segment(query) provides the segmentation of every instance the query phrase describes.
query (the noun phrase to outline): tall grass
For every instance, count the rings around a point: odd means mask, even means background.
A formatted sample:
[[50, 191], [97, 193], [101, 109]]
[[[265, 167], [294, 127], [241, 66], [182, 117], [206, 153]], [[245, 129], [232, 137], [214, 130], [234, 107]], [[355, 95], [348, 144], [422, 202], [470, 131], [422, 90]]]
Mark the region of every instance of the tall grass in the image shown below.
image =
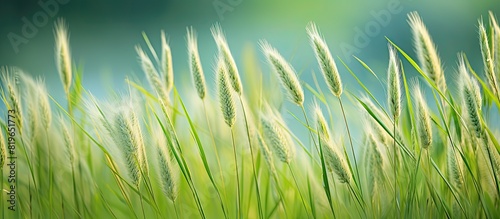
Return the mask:
[[[387, 60], [387, 79], [378, 89], [387, 89], [387, 98], [377, 99], [359, 76], [367, 72], [355, 72], [340, 59], [334, 59], [327, 43], [329, 38], [322, 36], [314, 23], [307, 24], [306, 31], [328, 91], [324, 92], [314, 73], [306, 69], [300, 76], [311, 74], [314, 84], [301, 80], [290, 61], [266, 40], [260, 42], [262, 59], [267, 61], [270, 74], [262, 74], [253, 53], [245, 54], [244, 66], [233, 55], [221, 26], [217, 24], [211, 30], [216, 46], [214, 72], [216, 81], [206, 81], [194, 28], [187, 28], [187, 61], [193, 84], [189, 86], [174, 83], [174, 75], [183, 74], [172, 66], [172, 57], [178, 56], [171, 49], [165, 32], [161, 31], [159, 55], [147, 36], [143, 34], [148, 50], [137, 45], [136, 50], [147, 84], [126, 78], [127, 94], [111, 93], [108, 99], [98, 100], [82, 84], [83, 72], [72, 65], [68, 26], [60, 19], [55, 24], [56, 64], [67, 105], [61, 104], [48, 93], [43, 79], [34, 78], [17, 67], [2, 67], [0, 96], [7, 110], [15, 110], [15, 136], [7, 132], [12, 123], [2, 116], [0, 139], [1, 186], [4, 192], [10, 190], [8, 164], [11, 148], [7, 143], [15, 139], [17, 180], [16, 184], [17, 198], [16, 213], [9, 210], [5, 194], [0, 197], [1, 218], [298, 218], [497, 218], [500, 214], [500, 159], [499, 128], [500, 104], [498, 81], [500, 70], [500, 29], [494, 15], [490, 13], [487, 22], [480, 21], [478, 27], [478, 54], [468, 54], [483, 59], [482, 68], [472, 69], [466, 54], [459, 54], [457, 66], [444, 68], [431, 35], [416, 11], [407, 17], [414, 41], [415, 54], [405, 51], [390, 39]], [[301, 109], [304, 118], [297, 116], [273, 96], [280, 85], [290, 101]], [[356, 91], [341, 81], [353, 77], [362, 89]], [[381, 80], [364, 61], [356, 59], [375, 80]], [[357, 106], [358, 114], [348, 114], [344, 105]], [[342, 130], [333, 125], [336, 115], [342, 116]], [[352, 133], [350, 124], [363, 123], [360, 130]], [[210, 94], [207, 83], [215, 83], [215, 92]], [[338, 99], [338, 108], [328, 101], [332, 98]], [[416, 72], [418, 77], [408, 78], [409, 72]], [[291, 128], [289, 124], [300, 124], [299, 129]], [[302, 135], [296, 129], [308, 134]]]

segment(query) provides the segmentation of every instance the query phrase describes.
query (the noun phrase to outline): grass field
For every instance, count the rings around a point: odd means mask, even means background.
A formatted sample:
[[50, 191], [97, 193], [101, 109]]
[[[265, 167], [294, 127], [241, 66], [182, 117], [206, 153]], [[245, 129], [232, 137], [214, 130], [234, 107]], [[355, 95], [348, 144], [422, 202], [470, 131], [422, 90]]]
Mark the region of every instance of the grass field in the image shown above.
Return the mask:
[[[478, 45], [482, 54], [459, 54], [456, 66], [448, 66], [447, 75], [431, 36], [419, 15], [415, 11], [407, 16], [412, 31], [415, 51], [404, 51], [388, 38], [387, 73], [376, 73], [362, 60], [356, 59], [365, 68], [362, 77], [374, 77], [379, 83], [387, 98], [378, 100], [362, 81], [360, 72], [354, 72], [340, 59], [333, 57], [327, 43], [330, 36], [324, 36], [313, 22], [305, 28], [311, 47], [316, 57], [320, 73], [305, 69], [301, 74], [311, 74], [314, 82], [310, 84], [302, 80], [290, 62], [269, 41], [258, 41], [263, 60], [251, 52], [245, 55], [244, 67], [237, 65], [221, 25], [215, 24], [211, 30], [217, 49], [212, 66], [202, 66], [200, 59], [211, 59], [199, 56], [196, 31], [191, 27], [187, 27], [186, 46], [192, 83], [175, 85], [171, 51], [164, 32], [160, 34], [161, 47], [154, 48], [144, 33], [144, 42], [136, 50], [147, 84], [124, 77], [127, 90], [123, 93], [109, 93], [107, 99], [99, 99], [82, 86], [84, 72], [72, 62], [67, 23], [59, 19], [55, 25], [55, 61], [67, 101], [59, 103], [47, 92], [44, 78], [34, 78], [17, 67], [1, 67], [2, 88], [0, 95], [6, 107], [6, 115], [1, 117], [0, 154], [2, 195], [0, 199], [1, 218], [496, 218], [500, 217], [500, 146], [499, 142], [500, 88], [500, 28], [492, 12], [486, 21], [478, 21]], [[466, 56], [481, 55], [485, 65], [480, 69], [473, 69]], [[342, 78], [354, 78], [361, 89], [351, 89], [342, 85]], [[419, 77], [407, 78], [404, 66], [417, 73]], [[347, 113], [345, 105], [355, 105], [357, 112]], [[207, 71], [215, 71], [215, 80], [204, 76]], [[283, 92], [289, 105], [275, 96]], [[261, 74], [260, 68], [269, 69], [270, 74]], [[216, 84], [212, 91], [207, 84]], [[265, 61], [269, 66], [258, 66]]]

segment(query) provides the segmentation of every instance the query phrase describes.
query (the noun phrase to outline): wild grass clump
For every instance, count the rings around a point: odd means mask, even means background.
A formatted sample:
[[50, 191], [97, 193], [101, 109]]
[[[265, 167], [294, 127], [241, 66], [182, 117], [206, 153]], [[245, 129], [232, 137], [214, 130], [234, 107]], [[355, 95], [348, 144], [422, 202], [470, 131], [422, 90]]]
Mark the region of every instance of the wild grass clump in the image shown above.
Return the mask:
[[[5, 218], [346, 218], [494, 218], [500, 216], [500, 167], [498, 74], [500, 70], [500, 29], [493, 13], [488, 14], [489, 22], [478, 22], [478, 54], [459, 54], [457, 71], [448, 71], [442, 63], [430, 33], [417, 12], [408, 14], [409, 29], [413, 33], [414, 52], [407, 52], [389, 39], [388, 59], [379, 60], [386, 65], [387, 79], [381, 79], [376, 75], [385, 75], [357, 58], [368, 73], [355, 70], [333, 54], [327, 43], [331, 37], [321, 35], [318, 26], [310, 22], [305, 29], [309, 39], [317, 64], [302, 70], [301, 78], [313, 78], [314, 84], [301, 79], [293, 67], [294, 63], [286, 59], [291, 54], [281, 54], [264, 39], [259, 44], [261, 50], [258, 56], [246, 50], [242, 61], [230, 49], [228, 39], [218, 23], [211, 28], [215, 48], [214, 80], [206, 81], [194, 28], [187, 28], [187, 65], [193, 86], [174, 83], [174, 76], [184, 73], [173, 68], [172, 58], [179, 55], [171, 49], [165, 32], [161, 31], [158, 54], [144, 32], [146, 47], [136, 46], [136, 51], [146, 84], [126, 78], [127, 94], [111, 93], [112, 98], [99, 99], [82, 86], [83, 72], [72, 63], [67, 25], [60, 18], [55, 25], [55, 60], [67, 106], [62, 106], [54, 95], [47, 92], [47, 83], [42, 79], [33, 77], [16, 67], [2, 67], [0, 96], [9, 116], [0, 118], [0, 166], [4, 167], [0, 179], [1, 191], [10, 192], [9, 181], [11, 148], [16, 147], [16, 212], [7, 211], [5, 196], [0, 197], [0, 215]], [[300, 107], [304, 118], [300, 118], [280, 100], [271, 98], [279, 89], [272, 87], [275, 78], [280, 83], [290, 102]], [[383, 98], [366, 86], [365, 81], [379, 80], [381, 86], [374, 89], [387, 90]], [[270, 75], [260, 74], [258, 58], [268, 62]], [[313, 72], [315, 67], [320, 70], [326, 83], [318, 82]], [[351, 77], [359, 84], [355, 87], [341, 82]], [[481, 67], [475, 70], [471, 60], [483, 61]], [[210, 95], [207, 82], [215, 85], [214, 94]], [[345, 113], [357, 105], [361, 113]], [[330, 102], [331, 98], [338, 99], [338, 109]], [[337, 118], [343, 119], [341, 128], [337, 123]], [[415, 72], [417, 77], [408, 77]]]

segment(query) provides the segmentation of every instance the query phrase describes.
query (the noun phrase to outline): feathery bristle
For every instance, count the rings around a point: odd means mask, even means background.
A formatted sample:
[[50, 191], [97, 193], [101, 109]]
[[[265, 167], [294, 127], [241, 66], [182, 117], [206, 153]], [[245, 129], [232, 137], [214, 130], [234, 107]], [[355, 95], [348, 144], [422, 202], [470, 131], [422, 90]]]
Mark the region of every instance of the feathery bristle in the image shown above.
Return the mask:
[[492, 51], [491, 51], [487, 33], [482, 20], [479, 20], [479, 33], [480, 45], [481, 53], [483, 60], [484, 70], [488, 80], [489, 86], [490, 84], [491, 89], [495, 96], [499, 97], [498, 90], [498, 83], [496, 75], [494, 71], [494, 61], [492, 55]]
[[274, 164], [273, 155], [272, 151], [269, 149], [267, 145], [259, 134], [257, 137], [262, 155], [264, 158], [271, 174], [276, 174], [276, 168]]
[[316, 123], [316, 128], [321, 139], [322, 138], [324, 141], [329, 142], [331, 138], [331, 137], [328, 126], [321, 109], [318, 104], [315, 104], [313, 109]]
[[454, 150], [450, 144], [447, 148], [448, 148], [447, 153], [447, 161], [448, 171], [449, 177], [457, 188], [461, 188], [463, 184], [462, 175], [460, 170], [462, 169], [462, 161], [458, 151], [454, 151]]
[[72, 74], [71, 57], [69, 43], [69, 38], [67, 25], [63, 19], [58, 19], [56, 22], [55, 27], [56, 61], [56, 65], [66, 94], [69, 95], [69, 91], [71, 84], [72, 78]]
[[164, 193], [171, 201], [175, 201], [177, 197], [178, 187], [177, 185], [175, 172], [170, 157], [166, 151], [162, 149], [159, 145], [157, 148], [159, 167], [160, 177], [162, 185], [162, 189]]
[[[361, 108], [363, 112], [366, 112], [366, 114], [372, 127], [376, 130], [376, 135], [379, 139], [384, 145], [388, 145], [389, 144], [389, 140], [392, 139], [389, 134], [383, 127], [381, 123], [387, 126], [387, 125], [391, 124], [391, 122], [386, 113], [381, 110], [369, 97], [365, 96], [364, 95], [361, 99], [362, 102], [366, 104], [368, 108], [372, 111], [374, 115], [373, 116], [368, 113], [364, 107], [360, 105], [360, 109]], [[377, 118], [381, 121], [379, 123], [375, 118]]]
[[206, 91], [205, 78], [202, 67], [199, 55], [197, 42], [196, 31], [191, 27], [187, 29], [187, 37], [188, 57], [189, 66], [193, 81], [199, 97], [202, 99], [204, 99], [206, 95]]
[[390, 56], [388, 71], [388, 101], [389, 109], [392, 114], [393, 118], [398, 118], [401, 113], [401, 96], [400, 71], [398, 65], [398, 59], [395, 50], [389, 44], [389, 50]]
[[500, 77], [500, 27], [492, 11], [489, 12], [490, 18], [490, 20], [493, 31], [493, 37], [491, 45], [492, 45], [491, 52], [492, 50], [492, 54], [494, 61], [494, 65], [496, 74]]
[[134, 185], [138, 186], [140, 182], [141, 176], [141, 171], [144, 167], [143, 154], [143, 146], [140, 145], [142, 139], [138, 139], [140, 135], [140, 130], [137, 130], [137, 118], [131, 109], [123, 109], [115, 115], [114, 124], [115, 128], [115, 132], [114, 138], [117, 144], [117, 145], [121, 146], [127, 163], [127, 167], [130, 176]]
[[339, 73], [337, 67], [328, 47], [328, 46], [323, 38], [319, 33], [318, 29], [314, 23], [310, 23], [306, 29], [310, 39], [311, 45], [315, 52], [316, 58], [320, 67], [326, 82], [330, 90], [334, 95], [338, 97], [342, 94], [342, 90], [343, 90], [341, 81]]
[[164, 31], [161, 31], [161, 35], [162, 55], [161, 67], [162, 69], [162, 75], [164, 79], [164, 82], [166, 86], [167, 93], [171, 91], [173, 87], [174, 82], [173, 67], [172, 60], [171, 49], [168, 43], [167, 42]]
[[368, 171], [370, 178], [370, 182], [372, 186], [372, 194], [375, 190], [375, 188], [377, 184], [379, 184], [383, 183], [384, 171], [383, 169], [384, 161], [382, 157], [382, 153], [380, 151], [378, 142], [376, 141], [374, 136], [373, 135], [371, 130], [370, 129], [367, 133], [368, 154], [369, 152], [368, 161], [368, 167], [369, 167]]
[[74, 147], [74, 142], [72, 136], [74, 135], [71, 135], [67, 126], [66, 123], [62, 117], [60, 117], [60, 122], [61, 129], [63, 136], [64, 143], [66, 147], [67, 152], [70, 162], [73, 163], [74, 161], [75, 156]]
[[8, 110], [14, 110], [13, 116], [15, 116], [16, 125], [22, 134], [23, 122], [23, 115], [21, 105], [21, 100], [19, 92], [19, 77], [23, 74], [21, 69], [14, 67], [7, 67], [3, 66], [0, 70], [2, 77], [3, 84], [7, 87], [7, 91], [9, 95], [8, 98], [8, 102], [9, 106]]
[[270, 145], [272, 150], [278, 157], [282, 162], [286, 163], [290, 163], [292, 159], [292, 147], [291, 149], [292, 144], [288, 133], [284, 129], [281, 125], [277, 124], [277, 119], [273, 118], [269, 118], [261, 114], [261, 119], [260, 119], [263, 131], [263, 136], [266, 141], [267, 145]]
[[27, 112], [27, 128], [30, 135], [30, 139], [34, 144], [36, 139], [39, 135], [39, 125], [41, 121], [39, 117], [39, 108], [40, 108], [38, 104], [39, 100], [38, 94], [36, 90], [36, 84], [34, 79], [29, 75], [22, 72], [18, 72], [18, 76], [21, 80], [23, 94], [22, 96], [26, 105], [25, 107]]
[[432, 133], [431, 120], [428, 107], [426, 101], [422, 92], [419, 84], [415, 82], [413, 89], [413, 93], [416, 104], [417, 125], [417, 129], [419, 137], [421, 148], [427, 149], [431, 145], [432, 141]]
[[478, 91], [474, 90], [473, 80], [469, 74], [462, 57], [459, 62], [460, 87], [462, 99], [469, 121], [474, 129], [475, 133], [476, 133], [476, 137], [480, 138], [482, 134], [482, 126], [479, 114], [481, 101], [477, 99], [478, 97]]
[[220, 106], [226, 124], [230, 127], [234, 126], [236, 116], [235, 105], [232, 91], [230, 87], [227, 74], [227, 70], [222, 57], [219, 57], [217, 63], [216, 71], [217, 73], [217, 81]]
[[146, 76], [147, 79], [150, 85], [156, 92], [159, 97], [164, 100], [168, 100], [168, 96], [165, 85], [161, 79], [157, 71], [149, 57], [146, 54], [140, 46], [136, 46], [136, 51], [139, 57], [139, 60], [141, 64], [141, 67]]
[[332, 171], [332, 170], [336, 173], [339, 178], [340, 183], [349, 183], [351, 179], [351, 177], [348, 166], [345, 160], [339, 150], [334, 143], [330, 142], [327, 142], [322, 139], [321, 140], [321, 146], [323, 150], [325, 159], [325, 161], [329, 170]]
[[278, 51], [265, 41], [262, 41], [260, 44], [263, 51], [269, 63], [274, 69], [280, 79], [281, 83], [287, 91], [292, 102], [300, 106], [304, 103], [304, 93], [296, 74], [294, 70], [288, 62], [280, 55]]
[[225, 66], [226, 64], [227, 73], [231, 82], [231, 86], [238, 95], [241, 95], [242, 89], [241, 81], [237, 67], [237, 66], [229, 48], [227, 41], [220, 25], [221, 24], [215, 24], [211, 29], [212, 34], [218, 48], [220, 56], [222, 56]]
[[135, 144], [137, 145], [138, 149], [138, 158], [140, 167], [143, 175], [148, 176], [149, 172], [149, 169], [147, 161], [147, 157], [146, 148], [144, 142], [140, 125], [139, 120], [135, 112], [136, 111], [131, 111], [129, 115], [130, 119], [129, 117], [131, 123], [134, 130], [133, 135], [134, 133]]
[[436, 48], [427, 29], [424, 24], [417, 12], [411, 12], [408, 16], [408, 21], [411, 27], [413, 34], [414, 45], [418, 58], [421, 67], [423, 71], [436, 85], [441, 92], [445, 92], [447, 89], [446, 82], [440, 59]]

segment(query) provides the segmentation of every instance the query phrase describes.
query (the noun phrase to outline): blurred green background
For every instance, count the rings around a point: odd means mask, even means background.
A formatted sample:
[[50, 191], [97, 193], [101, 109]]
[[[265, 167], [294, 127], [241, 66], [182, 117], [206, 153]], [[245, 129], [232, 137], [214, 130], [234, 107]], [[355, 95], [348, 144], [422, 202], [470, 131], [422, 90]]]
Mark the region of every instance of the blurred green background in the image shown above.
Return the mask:
[[[3, 0], [0, 6], [0, 65], [17, 66], [34, 75], [40, 75], [46, 79], [50, 93], [63, 102], [62, 90], [54, 61], [54, 39], [53, 34], [54, 22], [57, 17], [65, 18], [69, 26], [73, 61], [84, 68], [84, 86], [98, 97], [104, 97], [109, 89], [125, 90], [125, 75], [133, 75], [145, 83], [145, 78], [138, 63], [134, 46], [140, 44], [145, 47], [141, 32], [146, 32], [155, 47], [159, 48], [160, 30], [165, 30], [172, 48], [176, 85], [182, 87], [191, 86], [188, 71], [185, 34], [187, 26], [193, 26], [198, 32], [200, 53], [209, 86], [213, 87], [213, 62], [216, 48], [210, 33], [210, 26], [219, 21], [225, 31], [238, 65], [243, 65], [242, 55], [245, 48], [253, 48], [264, 73], [268, 74], [270, 69], [260, 51], [258, 41], [265, 38], [288, 59], [306, 82], [311, 82], [310, 71], [319, 72], [305, 30], [307, 23], [311, 21], [316, 22], [330, 46], [333, 55], [343, 59], [364, 81], [372, 86], [381, 100], [385, 100], [384, 89], [380, 89], [380, 83], [351, 58], [353, 54], [366, 61], [384, 81], [388, 57], [386, 36], [414, 57], [411, 34], [406, 15], [412, 11], [418, 11], [428, 28], [438, 48], [444, 64], [448, 83], [455, 83], [455, 74], [457, 53], [463, 51], [467, 53], [475, 69], [482, 70], [477, 33], [478, 19], [482, 17], [487, 21], [489, 9], [498, 15], [500, 11], [500, 1], [458, 1], [454, 0], [438, 1], [395, 0], [373, 1], [329, 1], [325, 0], [303, 1], [279, 0], [173, 0], [169, 1], [149, 0], [145, 1], [117, 0], [102, 1], [98, 0], [43, 0], [37, 1], [15, 0]], [[357, 92], [356, 84], [341, 63], [337, 61], [347, 90]], [[37, 32], [26, 38], [22, 31], [27, 22], [38, 22]], [[25, 44], [13, 45], [12, 33], [25, 38]], [[410, 75], [416, 73], [404, 64]], [[51, 5], [47, 11], [43, 5]]]

